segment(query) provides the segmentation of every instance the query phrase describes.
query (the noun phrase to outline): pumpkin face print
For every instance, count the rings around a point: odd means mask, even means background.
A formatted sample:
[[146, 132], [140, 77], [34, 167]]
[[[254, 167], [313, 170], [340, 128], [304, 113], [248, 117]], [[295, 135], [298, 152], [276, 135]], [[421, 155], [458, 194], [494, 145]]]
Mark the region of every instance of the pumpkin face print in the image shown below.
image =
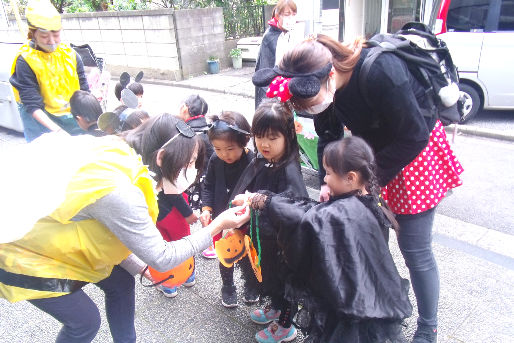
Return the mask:
[[250, 260], [251, 265], [253, 270], [256, 277], [259, 282], [262, 282], [262, 276], [261, 267], [259, 263], [259, 259], [258, 254], [255, 248], [251, 239], [247, 234], [244, 239], [245, 241], [246, 250], [248, 251], [248, 257]]
[[174, 268], [168, 271], [161, 273], [149, 266], [148, 269], [152, 277], [154, 282], [157, 283], [165, 279], [168, 280], [161, 284], [166, 287], [171, 288], [179, 286], [185, 282], [192, 274], [194, 270], [195, 263], [193, 257], [191, 257], [185, 261]]
[[217, 256], [219, 260], [222, 265], [228, 268], [232, 267], [235, 263], [243, 258], [247, 253], [245, 246], [243, 233], [239, 230], [230, 230], [225, 236], [218, 240], [215, 244], [215, 248]]

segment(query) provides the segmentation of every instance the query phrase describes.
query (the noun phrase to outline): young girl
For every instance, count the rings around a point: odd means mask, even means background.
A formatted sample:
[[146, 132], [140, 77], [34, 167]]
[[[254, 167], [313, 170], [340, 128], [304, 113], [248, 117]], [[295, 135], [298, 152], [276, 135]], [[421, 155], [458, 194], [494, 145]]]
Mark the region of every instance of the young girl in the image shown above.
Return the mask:
[[[250, 126], [244, 116], [236, 112], [223, 112], [219, 117], [215, 116], [212, 119], [212, 124], [207, 133], [215, 152], [209, 162], [201, 193], [203, 206], [200, 220], [203, 226], [208, 225], [210, 221], [227, 208], [232, 191], [239, 178], [254, 156], [253, 152], [245, 148], [250, 138]], [[236, 288], [233, 281], [233, 268], [227, 268], [220, 263], [219, 265], [222, 282], [222, 304], [226, 307], [233, 307], [237, 306]], [[202, 253], [206, 257], [217, 257], [212, 245]], [[213, 238], [214, 243], [221, 238], [221, 234]]]
[[[252, 133], [254, 137], [254, 142], [258, 155], [246, 169], [234, 189], [233, 194], [241, 194], [247, 191], [254, 192], [260, 190], [266, 190], [276, 193], [286, 193], [294, 197], [309, 197], [302, 176], [299, 161], [299, 155], [292, 113], [286, 105], [274, 100], [265, 100], [260, 104], [255, 113], [252, 124]], [[297, 309], [296, 303], [287, 302], [284, 296], [284, 285], [281, 277], [284, 265], [277, 263], [279, 250], [277, 243], [276, 227], [263, 216], [259, 220], [259, 238], [256, 231], [252, 233], [254, 246], [258, 247], [260, 241], [262, 254], [261, 258], [262, 278], [262, 294], [271, 297], [271, 307], [251, 313], [251, 320], [259, 324], [266, 324], [278, 318], [278, 327], [271, 326], [256, 333], [256, 339], [260, 342], [275, 342], [288, 341], [294, 339], [297, 333], [295, 327], [291, 325], [291, 321]], [[256, 278], [251, 269], [246, 268], [242, 265], [246, 288], [248, 295], [256, 291]]]
[[397, 223], [378, 196], [379, 188], [376, 180], [374, 158], [371, 148], [360, 137], [350, 137], [331, 143], [325, 148], [323, 162], [326, 172], [325, 181], [330, 190], [330, 200], [322, 204], [311, 200], [297, 200], [267, 192], [262, 192], [249, 196], [251, 207], [260, 210], [261, 216], [266, 217], [279, 229], [277, 233], [289, 271], [286, 296], [290, 299], [303, 299], [311, 316], [310, 333], [311, 342], [323, 342], [352, 343], [395, 341], [395, 337], [399, 334], [401, 321], [411, 315], [412, 307], [408, 298], [408, 282], [399, 276], [384, 236], [392, 225], [397, 229]]
[[[164, 180], [160, 186], [160, 191], [158, 194], [158, 201], [159, 213], [156, 225], [165, 241], [176, 241], [190, 235], [190, 224], [196, 222], [198, 218], [193, 212], [187, 201], [187, 197], [184, 192], [197, 178], [198, 172], [196, 168], [197, 160], [204, 158], [198, 154], [203, 143], [186, 124], [178, 120], [191, 131], [196, 141], [196, 145], [186, 168], [180, 168], [180, 164], [176, 163], [165, 166], [171, 170], [171, 174], [175, 176], [174, 181], [168, 181]], [[178, 294], [177, 287], [170, 288], [160, 285], [157, 289], [161, 291], [167, 297], [174, 297]], [[194, 270], [192, 275], [183, 285], [187, 287], [192, 287], [196, 282]], [[169, 141], [163, 145], [173, 144], [173, 142]], [[198, 163], [203, 166], [203, 160]]]

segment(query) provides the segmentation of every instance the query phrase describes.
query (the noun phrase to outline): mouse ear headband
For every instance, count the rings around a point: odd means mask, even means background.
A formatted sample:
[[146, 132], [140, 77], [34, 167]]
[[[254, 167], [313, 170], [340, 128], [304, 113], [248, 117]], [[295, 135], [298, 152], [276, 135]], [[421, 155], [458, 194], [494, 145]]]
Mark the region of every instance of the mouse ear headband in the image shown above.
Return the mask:
[[252, 81], [256, 87], [265, 87], [269, 86], [266, 95], [271, 98], [276, 97], [282, 102], [289, 100], [293, 95], [302, 98], [309, 98], [315, 96], [320, 91], [321, 85], [321, 80], [327, 76], [332, 68], [332, 63], [329, 63], [320, 69], [310, 73], [294, 73], [281, 70], [277, 65], [273, 68], [265, 68], [258, 71], [252, 76]]
[[[131, 77], [127, 72], [123, 72], [120, 76], [120, 84], [122, 85], [123, 89], [121, 93], [121, 98], [126, 106], [134, 109], [138, 107], [138, 98], [130, 89], [126, 88], [130, 83]], [[140, 82], [144, 75], [143, 71], [141, 71], [135, 76], [134, 82]]]

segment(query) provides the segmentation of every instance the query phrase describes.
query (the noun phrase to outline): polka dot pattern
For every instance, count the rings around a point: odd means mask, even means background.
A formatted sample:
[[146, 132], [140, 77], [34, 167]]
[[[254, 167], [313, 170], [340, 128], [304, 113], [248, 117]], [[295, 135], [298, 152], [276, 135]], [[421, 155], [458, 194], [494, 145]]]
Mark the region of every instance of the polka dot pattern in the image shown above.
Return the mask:
[[285, 78], [281, 76], [277, 76], [271, 83], [266, 93], [267, 97], [271, 98], [276, 97], [282, 102], [289, 100], [292, 96], [289, 90], [288, 85], [290, 78]]
[[440, 121], [437, 121], [436, 125], [431, 133], [428, 144], [425, 148], [413, 161], [403, 168], [401, 172], [382, 189], [382, 196], [387, 202], [393, 212], [397, 214], [416, 214], [425, 211], [434, 207], [439, 203], [446, 194], [448, 190], [460, 186], [462, 182], [459, 176], [464, 170], [456, 158], [447, 140], [446, 134]]

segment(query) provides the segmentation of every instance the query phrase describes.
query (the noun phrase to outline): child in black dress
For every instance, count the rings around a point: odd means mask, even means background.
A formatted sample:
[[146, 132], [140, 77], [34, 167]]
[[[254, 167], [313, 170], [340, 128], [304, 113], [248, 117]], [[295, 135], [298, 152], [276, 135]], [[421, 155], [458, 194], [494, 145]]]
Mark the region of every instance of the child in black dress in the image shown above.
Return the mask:
[[324, 151], [323, 162], [326, 172], [325, 181], [331, 191], [329, 202], [320, 203], [307, 199], [296, 199], [264, 192], [247, 196], [247, 201], [277, 228], [278, 241], [287, 263], [287, 298], [293, 300], [302, 298], [311, 315], [309, 342], [346, 343], [361, 343], [395, 341], [400, 331], [401, 321], [411, 315], [412, 307], [408, 298], [408, 281], [400, 277], [388, 248], [386, 237], [391, 226], [397, 229], [397, 225], [392, 214], [378, 196], [379, 189], [375, 174], [374, 156], [370, 147], [360, 137], [351, 137], [328, 144]]
[[[250, 125], [242, 114], [235, 112], [224, 112], [219, 116], [213, 116], [211, 126], [207, 133], [215, 152], [209, 160], [201, 194], [203, 207], [200, 219], [203, 226], [207, 226], [216, 216], [228, 208], [229, 200], [233, 189], [239, 178], [254, 156], [253, 152], [245, 148], [250, 138]], [[233, 268], [227, 268], [220, 262], [219, 267], [223, 284], [222, 289], [222, 304], [226, 307], [233, 307], [237, 306], [236, 288], [233, 281]], [[208, 258], [212, 257], [217, 258], [213, 246], [203, 251], [203, 256]], [[221, 239], [221, 233], [213, 238], [214, 243]]]
[[[255, 147], [258, 152], [257, 156], [246, 169], [235, 188], [232, 194], [239, 194], [239, 199], [245, 191], [254, 192], [261, 190], [266, 190], [276, 193], [285, 193], [294, 197], [309, 197], [300, 170], [298, 146], [294, 125], [293, 114], [287, 105], [275, 100], [264, 100], [257, 109], [252, 122], [252, 131]], [[287, 301], [284, 297], [284, 284], [281, 277], [283, 265], [279, 264], [279, 249], [277, 245], [276, 229], [269, 222], [265, 216], [260, 216], [259, 221], [259, 234], [252, 232], [253, 246], [258, 247], [260, 240], [261, 252], [262, 284], [257, 285], [252, 269], [248, 270], [245, 265], [241, 265], [246, 287], [247, 294], [257, 291], [256, 286], [262, 286], [262, 294], [271, 297], [271, 307], [254, 311], [251, 315], [251, 320], [259, 324], [267, 324], [278, 319], [278, 324], [274, 323], [267, 328], [258, 332], [255, 338], [260, 342], [267, 342], [271, 339], [279, 338], [276, 342], [289, 341], [295, 338], [297, 333], [295, 327], [291, 325], [293, 317], [297, 309], [297, 304]]]

